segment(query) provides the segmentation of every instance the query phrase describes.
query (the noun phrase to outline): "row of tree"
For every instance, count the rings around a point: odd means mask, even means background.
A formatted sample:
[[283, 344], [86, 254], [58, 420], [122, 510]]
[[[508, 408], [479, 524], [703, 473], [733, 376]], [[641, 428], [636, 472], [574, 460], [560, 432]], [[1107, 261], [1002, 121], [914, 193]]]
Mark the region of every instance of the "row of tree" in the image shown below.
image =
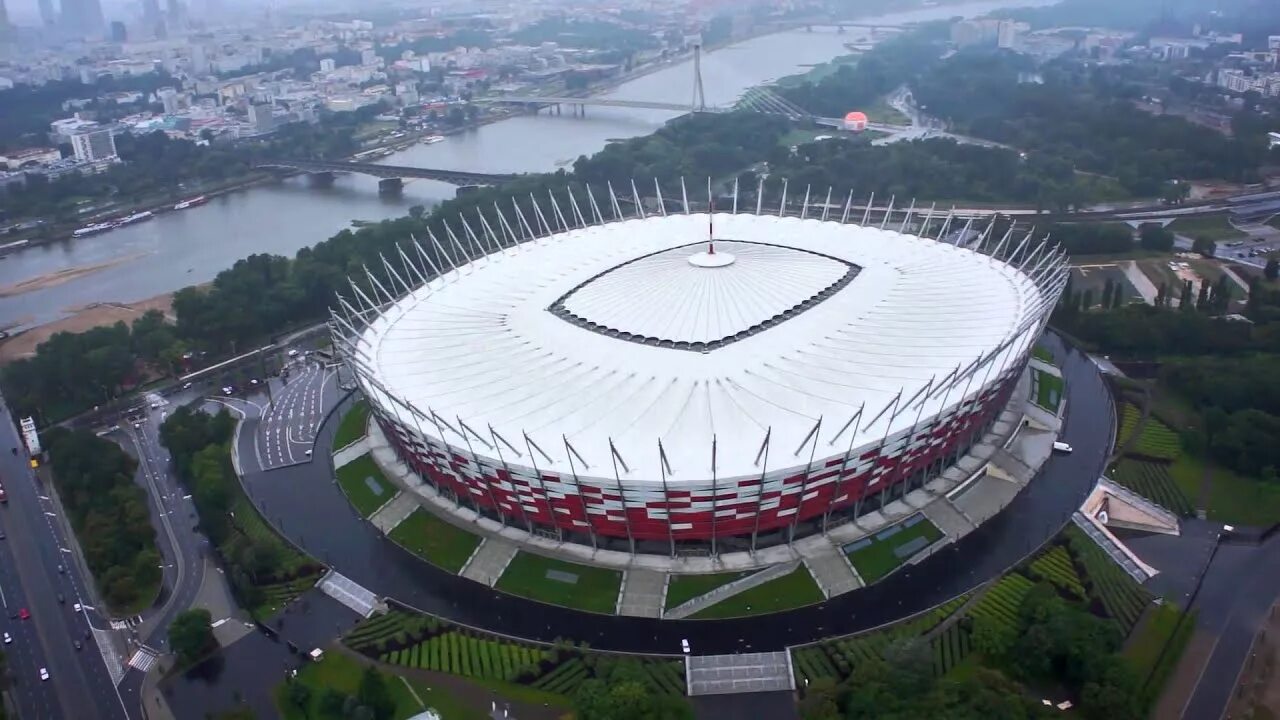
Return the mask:
[[98, 437], [89, 431], [54, 428], [43, 435], [51, 459], [55, 484], [88, 566], [105, 601], [114, 608], [138, 610], [137, 604], [155, 598], [161, 578], [161, 561], [148, 509], [145, 491], [134, 482], [135, 461], [115, 443]]

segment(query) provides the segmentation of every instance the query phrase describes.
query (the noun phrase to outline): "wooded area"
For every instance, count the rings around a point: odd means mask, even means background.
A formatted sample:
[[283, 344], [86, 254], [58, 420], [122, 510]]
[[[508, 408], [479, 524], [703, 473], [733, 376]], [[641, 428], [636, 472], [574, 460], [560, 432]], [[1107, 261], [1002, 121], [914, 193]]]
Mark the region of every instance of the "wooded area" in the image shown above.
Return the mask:
[[161, 560], [144, 490], [134, 482], [135, 461], [114, 442], [95, 436], [91, 431], [54, 428], [42, 434], [51, 459], [55, 484], [90, 571], [103, 598], [116, 612], [139, 612], [156, 597], [161, 579]]

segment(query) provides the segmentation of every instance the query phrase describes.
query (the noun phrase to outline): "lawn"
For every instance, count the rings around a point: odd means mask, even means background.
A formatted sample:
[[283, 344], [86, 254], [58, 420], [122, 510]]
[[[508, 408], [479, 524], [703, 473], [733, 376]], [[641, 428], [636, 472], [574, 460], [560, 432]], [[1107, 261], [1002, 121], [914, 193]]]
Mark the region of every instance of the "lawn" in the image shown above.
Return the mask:
[[[1215, 465], [1212, 469], [1212, 477], [1206, 511], [1208, 519], [1229, 524], [1252, 525], [1267, 525], [1280, 521], [1280, 486], [1241, 476], [1228, 469]], [[1192, 498], [1198, 498], [1204, 470], [1203, 460], [1184, 455], [1170, 467], [1170, 472], [1178, 486]]]
[[[901, 530], [885, 537], [871, 536], [869, 544], [848, 551], [850, 561], [865, 584], [870, 584], [884, 577], [902, 564], [918, 551], [942, 538], [943, 533], [921, 515], [919, 521], [909, 527], [903, 526]], [[894, 551], [914, 541], [919, 546], [918, 538], [926, 542], [914, 551], [901, 557]]]
[[805, 566], [801, 565], [793, 572], [727, 598], [691, 616], [692, 619], [715, 619], [771, 613], [821, 602], [825, 599], [823, 594]]
[[1242, 237], [1244, 234], [1232, 227], [1224, 213], [1191, 217], [1182, 217], [1175, 220], [1166, 228], [1172, 232], [1194, 238], [1205, 238], [1217, 242]]
[[1171, 674], [1194, 631], [1195, 615], [1186, 616], [1169, 602], [1154, 608], [1135, 628], [1123, 652], [1123, 656], [1130, 665], [1142, 686], [1143, 705], [1150, 706], [1157, 697]]
[[1041, 345], [1036, 345], [1033, 350], [1033, 357], [1050, 364], [1054, 364], [1055, 360], [1054, 354], [1047, 348]]
[[333, 446], [335, 450], [343, 448], [365, 436], [367, 421], [369, 413], [369, 406], [366, 400], [359, 400], [351, 408], [345, 412], [334, 435]]
[[389, 533], [391, 539], [431, 563], [454, 573], [460, 572], [481, 541], [479, 537], [444, 521], [425, 509], [418, 508]]
[[1064, 387], [1063, 379], [1051, 374], [1037, 371], [1033, 371], [1036, 388], [1036, 404], [1052, 412], [1057, 413], [1059, 408], [1063, 393]]
[[363, 517], [369, 517], [395, 495], [396, 490], [386, 479], [372, 458], [368, 453], [337, 469], [336, 473], [338, 483], [352, 504]]
[[587, 566], [549, 558], [526, 552], [520, 552], [512, 560], [496, 584], [496, 588], [505, 592], [549, 603], [605, 614], [615, 613], [622, 577], [620, 572], [604, 568]]
[[[283, 720], [307, 720], [320, 717], [320, 698], [326, 688], [350, 695], [356, 694], [363, 668], [357, 661], [337, 650], [329, 650], [321, 662], [306, 663], [293, 681], [307, 685], [311, 689], [310, 708], [305, 711], [288, 701], [287, 683], [282, 683], [276, 687], [276, 701]], [[403, 720], [421, 712], [426, 708], [415, 699], [404, 681], [394, 676], [383, 673], [383, 677], [392, 697], [396, 702], [395, 720]], [[483, 718], [485, 715], [446, 715], [447, 720], [469, 720], [473, 717]]]
[[685, 575], [671, 575], [668, 584], [665, 608], [669, 610], [694, 598], [699, 597], [717, 588], [753, 573], [755, 571], [743, 571], [707, 574]]

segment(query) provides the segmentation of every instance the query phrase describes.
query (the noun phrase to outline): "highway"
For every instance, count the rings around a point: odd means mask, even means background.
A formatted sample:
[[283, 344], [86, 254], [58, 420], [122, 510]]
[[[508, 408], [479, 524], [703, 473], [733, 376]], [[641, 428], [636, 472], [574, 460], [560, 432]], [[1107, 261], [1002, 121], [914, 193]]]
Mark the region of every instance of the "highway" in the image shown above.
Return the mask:
[[[0, 507], [0, 525], [6, 536], [0, 543], [0, 602], [6, 611], [0, 618], [0, 631], [10, 633], [13, 643], [3, 645], [13, 683], [12, 694], [23, 720], [66, 718], [72, 720], [129, 718], [112, 680], [91, 629], [104, 630], [106, 622], [89, 606], [76, 613], [72, 607], [89, 597], [57, 522], [53, 522], [54, 507], [40, 481], [31, 470], [14, 419], [4, 405], [0, 427], [0, 474], [10, 501]], [[39, 680], [39, 668], [48, 668], [50, 680]], [[16, 617], [24, 607], [30, 614], [28, 621]], [[78, 651], [73, 644], [78, 641], [83, 647]], [[57, 602], [60, 593], [66, 602]]]

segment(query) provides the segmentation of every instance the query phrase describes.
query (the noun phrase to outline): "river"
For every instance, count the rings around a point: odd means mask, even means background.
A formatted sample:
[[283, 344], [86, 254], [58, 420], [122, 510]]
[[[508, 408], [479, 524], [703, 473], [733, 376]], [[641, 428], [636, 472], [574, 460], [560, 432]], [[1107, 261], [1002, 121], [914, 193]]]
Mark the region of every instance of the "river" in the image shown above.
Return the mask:
[[[29, 247], [0, 259], [0, 311], [0, 327], [28, 327], [58, 319], [95, 302], [132, 302], [212, 280], [217, 273], [250, 254], [265, 252], [289, 256], [342, 230], [356, 220], [375, 221], [404, 215], [411, 205], [433, 203], [453, 196], [455, 187], [427, 180], [409, 181], [399, 197], [379, 196], [376, 178], [343, 174], [329, 187], [318, 187], [303, 176], [251, 187], [215, 198], [206, 205], [180, 212], [167, 212], [150, 221], [92, 237]], [[384, 159], [389, 164], [494, 172], [549, 172], [599, 150], [611, 139], [649, 135], [676, 114], [661, 111], [589, 107], [585, 117], [545, 114], [520, 116], [455, 135], [433, 145], [417, 145]], [[865, 31], [815, 27], [812, 32], [794, 31], [759, 37], [706, 54], [702, 61], [705, 95], [709, 105], [730, 104], [745, 90], [847, 53], [844, 45]], [[692, 62], [684, 62], [620, 85], [606, 96], [628, 99], [676, 103], [693, 101]], [[898, 24], [984, 14], [1002, 6], [1048, 4], [1053, 0], [988, 0], [864, 18], [865, 23]], [[35, 279], [31, 290], [7, 295], [2, 289]]]

